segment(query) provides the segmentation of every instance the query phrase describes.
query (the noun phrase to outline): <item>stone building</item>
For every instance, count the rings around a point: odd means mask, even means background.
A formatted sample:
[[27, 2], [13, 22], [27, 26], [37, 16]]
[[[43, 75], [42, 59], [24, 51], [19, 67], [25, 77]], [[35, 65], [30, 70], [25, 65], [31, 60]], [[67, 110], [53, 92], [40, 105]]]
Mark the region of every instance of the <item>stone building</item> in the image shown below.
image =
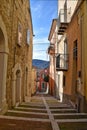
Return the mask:
[[86, 52], [87, 44], [87, 2], [86, 0], [83, 0], [79, 1], [77, 9], [78, 21], [80, 27], [81, 35], [80, 33], [81, 43], [81, 68], [80, 72], [78, 76], [79, 76], [78, 81], [78, 105], [79, 111], [82, 111], [87, 112], [87, 50]]
[[78, 23], [78, 17], [76, 13], [74, 13], [70, 22], [66, 30], [66, 42], [67, 46], [68, 62], [67, 60], [68, 64], [67, 71], [64, 72], [64, 85], [63, 83], [64, 91], [64, 99], [65, 97], [71, 100], [75, 105], [76, 107], [78, 103], [77, 102], [78, 94], [77, 90], [78, 92], [78, 79], [80, 78], [81, 66], [81, 46], [80, 31], [80, 25]]
[[[64, 77], [65, 79], [64, 75], [65, 77], [64, 73], [68, 71], [68, 47], [69, 49], [67, 42], [67, 35], [65, 31], [67, 28], [72, 16], [76, 6], [77, 0], [73, 1], [74, 0], [58, 0], [58, 37], [57, 54], [58, 52], [56, 59], [56, 69], [58, 74], [57, 79], [58, 83], [59, 93], [60, 100], [61, 102], [64, 98], [65, 100], [65, 96], [63, 99], [63, 95], [65, 94], [65, 89], [63, 88], [66, 88], [62, 86], [64, 86]], [[69, 89], [68, 86], [67, 88]], [[71, 70], [71, 68], [69, 69]], [[71, 71], [69, 72], [71, 73]]]
[[10, 108], [22, 102], [23, 101], [28, 101], [31, 95], [31, 89], [32, 61], [32, 43], [33, 35], [32, 22], [30, 6], [29, 0], [0, 0], [0, 110], [2, 114], [8, 106], [8, 108]]
[[50, 42], [50, 46], [48, 48], [48, 53], [50, 57], [50, 61], [49, 72], [49, 88], [50, 94], [54, 95], [55, 96], [59, 95], [57, 94], [58, 92], [57, 93], [58, 89], [56, 83], [56, 77], [55, 73], [56, 75], [55, 62], [56, 48], [57, 43], [56, 45], [57, 41], [57, 19], [53, 19], [52, 22], [52, 23], [49, 34], [48, 39]]
[[[58, 31], [58, 35], [59, 34], [61, 33], [62, 36], [66, 35], [66, 44], [65, 49], [68, 55], [68, 57], [67, 61], [68, 65], [65, 72], [63, 69], [63, 90], [64, 100], [67, 99], [77, 108], [78, 112], [87, 112], [87, 76], [86, 77], [87, 73], [87, 54], [86, 50], [87, 46], [87, 35], [86, 37], [87, 31], [87, 11], [87, 1], [81, 0], [80, 1], [78, 0], [75, 1], [71, 0], [72, 1], [65, 0], [67, 6], [65, 7], [73, 6], [74, 8], [75, 9], [71, 8], [73, 10], [73, 14], [71, 10], [69, 14], [71, 13], [70, 20], [68, 21], [68, 15], [69, 16], [66, 12], [66, 9], [68, 13], [68, 8], [65, 9], [63, 15], [60, 11], [60, 16], [66, 18], [67, 18], [67, 19], [64, 19], [64, 21], [60, 21], [62, 20], [60, 19], [59, 18], [60, 24]], [[66, 57], [64, 58], [65, 62], [64, 62], [66, 66]], [[70, 3], [71, 2], [75, 2], [75, 5]], [[67, 17], [65, 17], [66, 15]]]
[[32, 93], [30, 94], [34, 95], [36, 92], [36, 69], [33, 65], [32, 72], [32, 85], [31, 90], [32, 88]]

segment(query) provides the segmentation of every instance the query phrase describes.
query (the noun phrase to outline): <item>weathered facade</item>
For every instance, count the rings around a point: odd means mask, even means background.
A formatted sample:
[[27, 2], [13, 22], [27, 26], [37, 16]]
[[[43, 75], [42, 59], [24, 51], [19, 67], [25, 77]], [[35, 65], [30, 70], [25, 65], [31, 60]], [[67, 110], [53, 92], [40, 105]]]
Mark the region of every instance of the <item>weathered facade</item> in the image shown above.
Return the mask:
[[31, 84], [32, 93], [30, 94], [34, 95], [36, 92], [36, 68], [34, 66], [32, 69], [32, 86]]
[[50, 59], [49, 74], [49, 86], [50, 94], [55, 95], [57, 95], [58, 91], [57, 93], [57, 89], [56, 86], [57, 88], [56, 81], [56, 74], [55, 76], [56, 72], [55, 63], [55, 59], [56, 51], [58, 51], [54, 49], [56, 49], [57, 35], [57, 19], [53, 19], [50, 31], [48, 38], [49, 42], [50, 40], [50, 45], [48, 49], [48, 54], [50, 55]]
[[[57, 63], [57, 67], [56, 65], [59, 75], [60, 73], [62, 78], [63, 94], [64, 95], [63, 100], [65, 100], [67, 96], [68, 100], [69, 98], [72, 94], [73, 89], [72, 84], [73, 83], [72, 79], [73, 75], [72, 74], [72, 70], [73, 56], [72, 57], [71, 59], [71, 55], [73, 55], [73, 46], [72, 48], [73, 44], [74, 43], [70, 43], [75, 39], [73, 39], [75, 34], [74, 33], [74, 29], [78, 30], [77, 29], [76, 27], [75, 29], [76, 23], [72, 25], [71, 24], [72, 21], [71, 20], [72, 17], [78, 0], [75, 1], [71, 0], [72, 1], [66, 0], [62, 0], [64, 1], [59, 0], [58, 17], [58, 50]], [[72, 49], [72, 50], [70, 49], [71, 47]], [[73, 80], [75, 79], [76, 81], [75, 77]], [[68, 30], [70, 31], [67, 31]]]
[[[66, 35], [67, 50], [68, 58], [67, 63], [68, 61], [68, 67], [66, 71], [63, 71], [64, 75], [63, 76], [63, 88], [64, 98], [62, 99], [67, 99], [77, 108], [78, 112], [86, 112], [87, 108], [87, 91], [86, 78], [87, 80], [86, 74], [87, 70], [86, 63], [87, 60], [86, 59], [87, 54], [86, 51], [86, 46], [87, 38], [86, 34], [87, 22], [87, 1], [81, 0], [80, 1], [76, 0], [75, 6], [73, 12], [69, 22], [67, 18], [66, 20], [62, 22], [60, 20], [60, 26], [58, 31], [59, 35], [61, 32], [62, 36]], [[65, 1], [67, 2], [67, 6], [68, 8], [68, 4], [70, 7], [70, 3], [69, 1]], [[64, 17], [66, 14], [68, 19], [68, 14], [64, 13]], [[66, 56], [65, 59], [66, 61]]]
[[32, 71], [31, 73], [32, 67], [32, 39], [33, 35], [32, 24], [31, 13], [30, 8], [30, 4], [28, 0], [4, 0], [0, 0], [0, 91], [0, 110], [3, 111], [7, 107], [5, 106], [11, 107], [16, 105], [22, 102], [23, 101], [29, 100], [29, 98], [31, 95], [31, 77]]
[[74, 14], [71, 20], [71, 21], [68, 26], [66, 30], [67, 48], [68, 46], [68, 70], [65, 72], [64, 73], [65, 83], [63, 84], [64, 86], [64, 97], [66, 96], [68, 99], [73, 100], [71, 101], [75, 103], [73, 104], [77, 104], [77, 100], [78, 96], [77, 92], [78, 90], [78, 81], [80, 77], [81, 67], [81, 46], [80, 31], [80, 25], [78, 23], [78, 18], [76, 14]]
[[79, 95], [78, 95], [79, 97], [79, 101], [78, 99], [79, 106], [78, 106], [80, 111], [82, 111], [87, 112], [87, 50], [86, 52], [87, 45], [87, 1], [85, 0], [81, 0], [78, 5], [77, 12], [78, 10], [78, 19], [80, 27], [81, 35], [80, 34], [81, 40], [81, 69], [79, 79], [78, 81], [79, 85], [79, 93], [78, 91]]

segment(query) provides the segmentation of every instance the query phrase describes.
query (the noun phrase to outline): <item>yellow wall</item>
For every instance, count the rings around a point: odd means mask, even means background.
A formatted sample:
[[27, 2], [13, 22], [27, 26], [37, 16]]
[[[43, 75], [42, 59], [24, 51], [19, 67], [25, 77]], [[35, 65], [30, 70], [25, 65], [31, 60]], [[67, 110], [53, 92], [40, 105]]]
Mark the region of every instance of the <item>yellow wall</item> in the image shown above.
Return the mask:
[[87, 99], [87, 1], [84, 1], [82, 9], [84, 10], [84, 15], [83, 28], [83, 39], [84, 37], [83, 41], [83, 45], [82, 46], [84, 50], [83, 49], [83, 53], [84, 63], [83, 61], [84, 67], [84, 90], [85, 88], [84, 93], [86, 97], [86, 101]]
[[79, 16], [78, 14], [79, 18], [81, 27], [81, 34], [82, 42], [81, 40], [82, 44], [81, 42], [82, 46], [82, 85], [81, 94], [86, 97], [86, 101], [87, 99], [87, 1], [86, 0], [84, 1], [83, 2], [80, 7], [79, 12]]

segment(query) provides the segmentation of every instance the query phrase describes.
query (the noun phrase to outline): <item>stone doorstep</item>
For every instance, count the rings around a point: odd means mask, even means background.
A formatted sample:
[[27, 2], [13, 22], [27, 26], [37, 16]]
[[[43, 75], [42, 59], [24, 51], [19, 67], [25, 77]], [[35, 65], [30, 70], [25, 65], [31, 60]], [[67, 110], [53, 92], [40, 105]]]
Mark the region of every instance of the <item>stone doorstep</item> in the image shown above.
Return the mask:
[[80, 123], [83, 122], [87, 122], [87, 119], [56, 119], [54, 120], [58, 123], [65, 123], [69, 122], [72, 123], [76, 122]]
[[24, 114], [29, 114], [42, 115], [49, 115], [46, 113], [42, 113], [30, 112], [20, 111], [14, 110], [16, 111], [12, 110], [8, 110], [7, 112], [17, 113]]
[[25, 121], [29, 121], [42, 122], [50, 122], [50, 120], [49, 119], [45, 119], [37, 118], [38, 119], [34, 118], [30, 118], [22, 117], [18, 117], [10, 116], [0, 115], [0, 119], [6, 119], [13, 120], [17, 121], [15, 120], [22, 121], [20, 120]]
[[37, 110], [46, 111], [45, 107], [44, 109], [34, 108], [21, 107], [16, 107], [14, 108], [19, 109], [32, 110]]

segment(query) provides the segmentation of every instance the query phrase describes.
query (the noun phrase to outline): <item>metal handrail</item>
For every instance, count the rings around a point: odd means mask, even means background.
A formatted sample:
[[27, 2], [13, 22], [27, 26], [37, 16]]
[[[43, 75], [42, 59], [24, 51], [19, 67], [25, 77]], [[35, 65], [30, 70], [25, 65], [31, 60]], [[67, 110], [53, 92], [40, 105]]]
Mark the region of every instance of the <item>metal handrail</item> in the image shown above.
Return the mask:
[[58, 54], [56, 58], [56, 68], [63, 69], [68, 69], [68, 54]]

